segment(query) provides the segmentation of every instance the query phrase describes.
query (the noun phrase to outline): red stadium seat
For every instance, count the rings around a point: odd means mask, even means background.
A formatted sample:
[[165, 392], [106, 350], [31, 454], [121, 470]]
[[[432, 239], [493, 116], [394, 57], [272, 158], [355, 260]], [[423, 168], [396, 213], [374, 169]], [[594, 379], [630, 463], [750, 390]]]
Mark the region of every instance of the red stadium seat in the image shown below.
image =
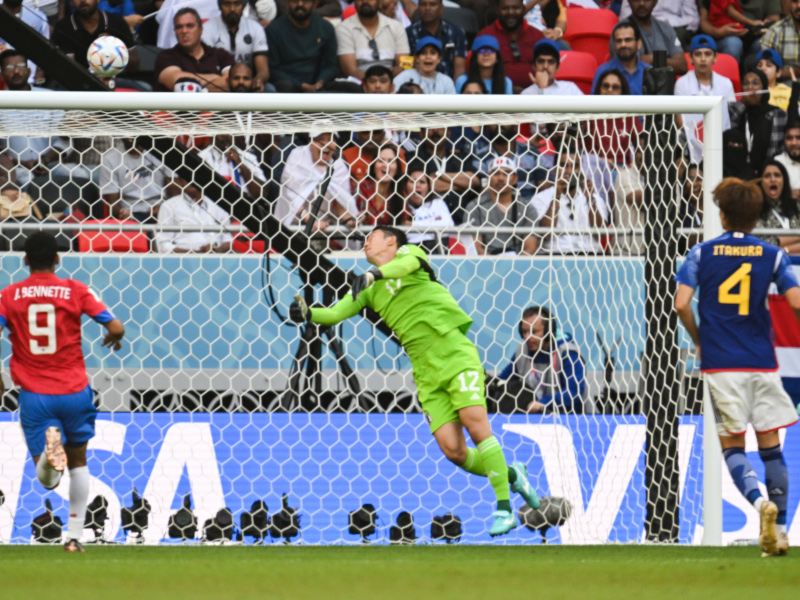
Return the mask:
[[[726, 54], [718, 53], [716, 61], [712, 69], [714, 72], [729, 78], [732, 82], [735, 94], [741, 92], [741, 80], [740, 76], [739, 65], [735, 58]], [[694, 69], [689, 54], [685, 54], [688, 67], [690, 71]]]
[[560, 64], [556, 76], [558, 80], [566, 80], [574, 83], [587, 95], [591, 94], [591, 88], [594, 76], [598, 66], [596, 58], [592, 55], [585, 52], [571, 51], [560, 51]]
[[618, 23], [618, 17], [609, 9], [588, 9], [577, 7], [567, 7], [567, 30], [564, 35], [564, 40], [569, 43], [573, 50], [591, 54], [598, 61], [609, 52], [609, 43], [613, 27]]
[[[127, 231], [105, 230], [103, 231], [82, 231], [78, 233], [78, 249], [82, 252], [131, 252], [144, 253], [149, 252], [150, 246], [148, 237], [145, 233], [138, 231]], [[112, 218], [97, 220], [90, 219], [83, 222], [85, 224], [97, 224], [101, 223], [135, 225], [140, 224], [133, 220], [120, 220]]]
[[351, 4], [344, 8], [342, 12], [342, 20], [345, 20], [352, 16], [356, 14], [356, 8], [354, 4]]
[[[252, 253], [263, 254], [266, 249], [266, 244], [264, 240], [255, 240], [255, 234], [249, 231], [235, 234], [232, 244], [232, 249], [238, 253]], [[238, 226], [242, 224], [236, 221], [232, 221], [231, 226]]]

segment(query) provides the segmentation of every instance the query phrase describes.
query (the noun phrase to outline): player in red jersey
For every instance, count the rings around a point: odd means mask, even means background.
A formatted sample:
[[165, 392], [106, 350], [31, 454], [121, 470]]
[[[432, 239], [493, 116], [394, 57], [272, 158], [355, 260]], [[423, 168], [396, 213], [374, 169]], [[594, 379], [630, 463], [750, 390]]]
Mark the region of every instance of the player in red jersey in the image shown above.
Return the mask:
[[[86, 459], [87, 442], [94, 436], [94, 424], [97, 411], [93, 403], [93, 393], [87, 378], [81, 344], [81, 316], [87, 314], [107, 329], [102, 345], [119, 351], [124, 333], [124, 325], [110, 313], [94, 292], [81, 282], [56, 276], [55, 269], [59, 261], [56, 238], [47, 232], [35, 232], [25, 242], [25, 262], [31, 273], [27, 279], [10, 285], [0, 292], [0, 329], [8, 327], [12, 350], [10, 364], [12, 381], [21, 388], [19, 396], [20, 420], [28, 448], [36, 465], [38, 479], [46, 489], [54, 489], [59, 483], [65, 466], [70, 470], [68, 535], [64, 547], [68, 552], [84, 552], [79, 540], [82, 536], [89, 489], [89, 474]], [[5, 391], [0, 377], [0, 394]]]

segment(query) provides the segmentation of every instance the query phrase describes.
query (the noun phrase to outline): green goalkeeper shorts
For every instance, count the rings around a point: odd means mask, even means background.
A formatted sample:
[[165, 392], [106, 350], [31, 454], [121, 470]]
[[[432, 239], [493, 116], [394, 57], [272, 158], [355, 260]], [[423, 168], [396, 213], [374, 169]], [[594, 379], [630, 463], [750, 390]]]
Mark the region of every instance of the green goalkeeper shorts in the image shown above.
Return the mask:
[[437, 340], [423, 355], [412, 362], [412, 368], [419, 398], [423, 411], [432, 433], [446, 423], [459, 421], [458, 410], [470, 406], [486, 406], [485, 393], [485, 374], [476, 348], [459, 329], [454, 329]]

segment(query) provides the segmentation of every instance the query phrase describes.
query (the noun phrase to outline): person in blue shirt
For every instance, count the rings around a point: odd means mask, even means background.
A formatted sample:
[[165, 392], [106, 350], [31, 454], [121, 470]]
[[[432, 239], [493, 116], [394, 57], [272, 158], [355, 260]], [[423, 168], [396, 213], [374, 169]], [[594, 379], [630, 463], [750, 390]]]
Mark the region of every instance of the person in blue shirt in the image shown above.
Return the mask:
[[505, 76], [504, 63], [500, 54], [500, 45], [496, 38], [490, 35], [477, 36], [472, 45], [472, 53], [469, 63], [468, 72], [458, 77], [455, 82], [456, 92], [460, 94], [461, 90], [468, 79], [482, 79], [489, 94], [509, 95], [513, 93], [513, 85], [511, 79]]
[[580, 350], [569, 335], [558, 337], [557, 322], [548, 308], [541, 306], [532, 306], [524, 309], [519, 326], [519, 333], [523, 340], [515, 352], [510, 362], [497, 377], [501, 381], [511, 382], [516, 381], [522, 384], [518, 397], [529, 397], [531, 392], [534, 398], [528, 401], [526, 406], [518, 406], [529, 413], [558, 412], [582, 412], [584, 399], [587, 392], [584, 360]]
[[[779, 374], [768, 297], [770, 288], [774, 283], [800, 321], [800, 290], [788, 256], [783, 250], [751, 235], [762, 209], [763, 197], [757, 184], [731, 177], [723, 180], [713, 192], [725, 233], [719, 237], [694, 245], [675, 277], [679, 285], [675, 300], [675, 310], [693, 341], [710, 392], [724, 458], [734, 483], [760, 514], [760, 545], [763, 557], [785, 555], [789, 548], [786, 526], [788, 472], [781, 448], [779, 430], [798, 422], [797, 412], [784, 388]], [[749, 422], [756, 432], [760, 456], [764, 464], [768, 499], [762, 497], [756, 475], [745, 452], [745, 435]], [[692, 306], [692, 298], [698, 288], [699, 327]]]
[[618, 23], [612, 31], [612, 41], [616, 55], [608, 61], [597, 68], [592, 86], [594, 90], [601, 74], [609, 69], [617, 69], [624, 74], [628, 82], [631, 95], [643, 95], [643, 74], [645, 69], [652, 66], [640, 60], [638, 56], [638, 52], [642, 45], [641, 33], [636, 23], [626, 20]]

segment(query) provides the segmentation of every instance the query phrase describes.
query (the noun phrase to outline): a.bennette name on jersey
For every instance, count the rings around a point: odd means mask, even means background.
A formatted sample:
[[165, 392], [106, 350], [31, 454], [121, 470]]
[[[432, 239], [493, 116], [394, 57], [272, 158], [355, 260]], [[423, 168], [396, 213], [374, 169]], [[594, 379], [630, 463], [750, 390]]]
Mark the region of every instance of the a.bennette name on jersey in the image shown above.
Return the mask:
[[66, 299], [70, 299], [71, 295], [71, 290], [69, 287], [59, 286], [36, 285], [16, 288], [14, 300], [22, 299], [32, 297], [42, 297]]
[[721, 244], [713, 246], [714, 251], [713, 256], [751, 257], [759, 257], [763, 255], [764, 248], [758, 245], [740, 246], [734, 246]]

